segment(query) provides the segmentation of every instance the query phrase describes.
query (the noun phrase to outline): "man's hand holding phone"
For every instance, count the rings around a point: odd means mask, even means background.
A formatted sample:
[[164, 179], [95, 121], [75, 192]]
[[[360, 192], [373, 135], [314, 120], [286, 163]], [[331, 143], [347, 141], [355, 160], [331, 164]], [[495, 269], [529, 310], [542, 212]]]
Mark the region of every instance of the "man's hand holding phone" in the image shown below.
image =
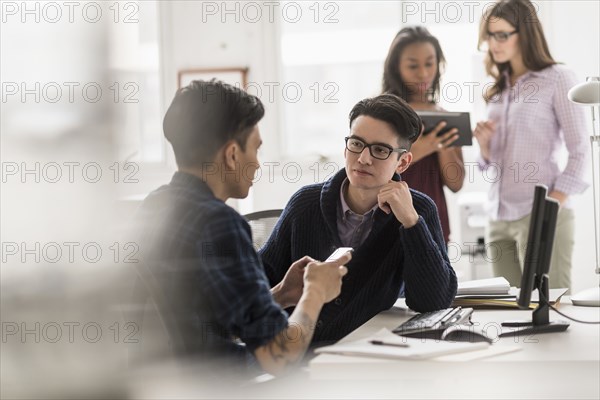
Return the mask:
[[[338, 258], [334, 260], [323, 262], [312, 262], [307, 265], [305, 269], [304, 280], [304, 294], [309, 293], [320, 298], [325, 303], [331, 301], [340, 294], [343, 277], [348, 271], [344, 264], [348, 263], [352, 257], [351, 252], [345, 250]], [[328, 259], [335, 255], [335, 251]]]
[[326, 262], [334, 261], [338, 259], [348, 252], [352, 252], [354, 248], [350, 247], [338, 247], [326, 260]]

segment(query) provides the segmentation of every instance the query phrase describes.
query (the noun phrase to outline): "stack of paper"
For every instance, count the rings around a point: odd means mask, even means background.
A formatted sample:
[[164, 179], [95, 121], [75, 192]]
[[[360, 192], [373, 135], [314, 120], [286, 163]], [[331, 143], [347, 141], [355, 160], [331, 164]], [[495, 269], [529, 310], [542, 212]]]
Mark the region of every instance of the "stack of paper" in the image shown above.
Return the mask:
[[[477, 295], [457, 295], [452, 304], [453, 307], [462, 306], [462, 307], [481, 308], [511, 308], [518, 309], [517, 299], [520, 289], [512, 287], [506, 295], [487, 295], [483, 294]], [[568, 289], [564, 288], [558, 288], [554, 289], [549, 289], [549, 302], [551, 305], [555, 305], [559, 304], [560, 298], [565, 294]], [[530, 309], [535, 309], [539, 302], [538, 290], [534, 290], [531, 296]]]
[[510, 283], [503, 277], [498, 277], [494, 278], [459, 282], [458, 285], [457, 296], [474, 295], [508, 295], [510, 288]]
[[478, 350], [485, 349], [491, 346], [486, 342], [471, 343], [442, 341], [433, 339], [422, 339], [401, 337], [394, 334], [389, 330], [384, 328], [370, 337], [355, 341], [336, 344], [315, 349], [315, 353], [321, 353], [393, 359], [411, 359], [415, 360], [426, 359], [445, 355]]

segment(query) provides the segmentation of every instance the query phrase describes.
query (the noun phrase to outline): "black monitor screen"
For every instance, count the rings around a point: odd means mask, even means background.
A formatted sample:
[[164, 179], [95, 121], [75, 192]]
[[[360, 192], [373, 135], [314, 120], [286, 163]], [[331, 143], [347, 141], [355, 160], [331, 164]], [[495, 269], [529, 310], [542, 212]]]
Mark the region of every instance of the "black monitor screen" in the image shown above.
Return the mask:
[[524, 263], [524, 268], [521, 283], [521, 288], [518, 299], [518, 305], [522, 308], [528, 308], [531, 300], [531, 294], [534, 289], [535, 279], [539, 279], [545, 274], [549, 272], [559, 203], [555, 200], [546, 197], [547, 193], [547, 187], [538, 184], [535, 188], [534, 197], [525, 256]]

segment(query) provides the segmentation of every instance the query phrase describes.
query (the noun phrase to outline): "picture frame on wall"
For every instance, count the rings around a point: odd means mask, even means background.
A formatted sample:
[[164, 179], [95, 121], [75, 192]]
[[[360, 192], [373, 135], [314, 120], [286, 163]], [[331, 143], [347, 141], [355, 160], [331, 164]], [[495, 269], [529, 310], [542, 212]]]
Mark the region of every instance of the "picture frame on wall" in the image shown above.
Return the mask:
[[248, 67], [229, 67], [227, 68], [216, 68], [194, 69], [183, 69], [178, 72], [178, 89], [188, 85], [192, 80], [203, 80], [207, 81], [214, 78], [243, 89], [245, 90], [247, 86], [247, 81]]

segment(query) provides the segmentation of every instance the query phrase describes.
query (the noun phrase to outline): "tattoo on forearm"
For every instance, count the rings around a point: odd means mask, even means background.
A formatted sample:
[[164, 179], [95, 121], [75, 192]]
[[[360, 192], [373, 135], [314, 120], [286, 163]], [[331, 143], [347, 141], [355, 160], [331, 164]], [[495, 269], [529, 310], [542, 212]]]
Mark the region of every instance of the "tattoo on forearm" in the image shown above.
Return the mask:
[[303, 357], [313, 335], [315, 322], [305, 313], [299, 312], [294, 314], [292, 319], [288, 327], [277, 335], [266, 347], [272, 360], [276, 363], [285, 363], [286, 366], [298, 363]]

